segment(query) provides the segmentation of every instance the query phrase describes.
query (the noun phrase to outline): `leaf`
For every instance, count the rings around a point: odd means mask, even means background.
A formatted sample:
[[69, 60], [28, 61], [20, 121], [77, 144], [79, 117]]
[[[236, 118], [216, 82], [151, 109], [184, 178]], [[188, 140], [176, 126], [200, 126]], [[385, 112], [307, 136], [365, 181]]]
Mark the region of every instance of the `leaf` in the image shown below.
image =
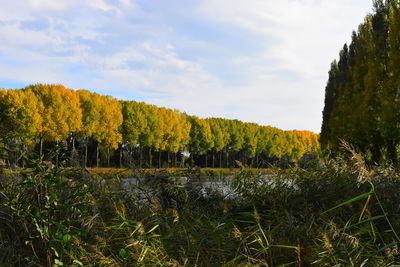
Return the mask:
[[54, 262], [56, 266], [63, 266], [63, 262], [62, 262], [57, 259], [55, 259]]
[[76, 260], [73, 260], [73, 263], [75, 263], [81, 266], [84, 266], [82, 262], [78, 260], [74, 259]]
[[34, 218], [35, 217], [39, 219], [41, 218], [41, 214], [39, 210], [35, 208], [34, 214]]
[[338, 205], [323, 212], [320, 214], [324, 214], [329, 212], [340, 207], [347, 205], [353, 202], [357, 201], [361, 199], [367, 198], [367, 197], [373, 193], [369, 192], [364, 194], [363, 194], [355, 197]]
[[69, 234], [65, 234], [63, 237], [63, 241], [64, 243], [68, 243], [71, 239], [71, 236]]
[[124, 259], [127, 258], [128, 254], [128, 252], [123, 248], [119, 250], [119, 256]]
[[371, 194], [370, 194], [367, 199], [365, 203], [362, 211], [359, 218], [359, 221], [360, 223], [365, 212], [370, 200], [372, 196]]
[[152, 232], [157, 228], [160, 226], [158, 225], [155, 226], [146, 233], [148, 234]]
[[59, 254], [57, 250], [55, 249], [57, 248], [51, 247], [52, 251], [53, 250], [56, 257], [59, 257]]

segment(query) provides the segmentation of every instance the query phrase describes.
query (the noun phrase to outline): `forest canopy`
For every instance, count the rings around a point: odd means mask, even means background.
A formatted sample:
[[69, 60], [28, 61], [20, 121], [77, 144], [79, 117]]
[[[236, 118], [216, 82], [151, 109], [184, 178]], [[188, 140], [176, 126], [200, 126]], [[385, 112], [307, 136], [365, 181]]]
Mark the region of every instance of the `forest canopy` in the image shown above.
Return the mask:
[[42, 156], [56, 146], [61, 146], [71, 166], [80, 164], [84, 166], [119, 166], [156, 167], [185, 166], [185, 159], [193, 166], [214, 167], [237, 167], [238, 161], [245, 166], [264, 167], [269, 163], [279, 160], [298, 161], [306, 152], [319, 153], [319, 135], [308, 131], [284, 131], [277, 128], [239, 121], [219, 118], [202, 118], [188, 115], [179, 111], [147, 104], [142, 102], [118, 100], [109, 96], [104, 96], [85, 90], [74, 91], [61, 85], [49, 84], [35, 84], [22, 89], [0, 89], [0, 141], [3, 152], [0, 156], [11, 165], [17, 165], [26, 152], [35, 152]]

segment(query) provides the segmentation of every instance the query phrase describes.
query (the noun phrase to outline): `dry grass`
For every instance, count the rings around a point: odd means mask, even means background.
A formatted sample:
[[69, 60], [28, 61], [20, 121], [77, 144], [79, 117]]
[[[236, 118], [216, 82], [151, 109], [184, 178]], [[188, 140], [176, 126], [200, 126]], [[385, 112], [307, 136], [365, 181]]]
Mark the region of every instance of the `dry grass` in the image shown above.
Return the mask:
[[[234, 174], [232, 186], [239, 197], [227, 200], [222, 194], [215, 192], [207, 197], [165, 177], [169, 175], [179, 175], [185, 170], [187, 175], [197, 176], [196, 171], [178, 169], [158, 170], [89, 169], [89, 173], [36, 163], [28, 172], [20, 173], [18, 179], [3, 179], [0, 185], [0, 265], [39, 266], [161, 266], [375, 266], [396, 266], [399, 262], [399, 255], [397, 232], [400, 228], [400, 215], [398, 208], [400, 177], [394, 168], [384, 167], [369, 168], [355, 152], [349, 160], [332, 160], [317, 168], [283, 170], [273, 169], [274, 183], [262, 179], [257, 170], [236, 172], [236, 170], [202, 169], [203, 174], [215, 173]], [[104, 184], [100, 179], [91, 179], [94, 175], [111, 177], [134, 174], [137, 170], [142, 175], [163, 176], [152, 184], [138, 185], [135, 190], [126, 191], [117, 183]], [[360, 176], [369, 178], [364, 183], [360, 183]]]

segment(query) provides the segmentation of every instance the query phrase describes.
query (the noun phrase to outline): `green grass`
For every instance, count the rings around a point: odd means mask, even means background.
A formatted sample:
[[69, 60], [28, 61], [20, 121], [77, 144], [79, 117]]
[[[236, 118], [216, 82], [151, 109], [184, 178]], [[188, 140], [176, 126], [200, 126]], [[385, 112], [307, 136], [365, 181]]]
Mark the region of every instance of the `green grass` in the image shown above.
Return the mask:
[[[230, 266], [396, 266], [400, 259], [399, 251], [400, 217], [399, 203], [400, 195], [400, 176], [392, 166], [370, 168], [355, 154], [348, 160], [331, 160], [308, 169], [295, 168], [288, 170], [271, 169], [274, 175], [274, 185], [264, 181], [257, 171], [223, 172], [223, 175], [234, 174], [231, 185], [240, 197], [229, 200], [216, 191], [206, 197], [167, 178], [184, 172], [194, 178], [199, 170], [160, 170], [137, 173], [154, 177], [150, 185], [141, 185], [133, 191], [127, 191], [120, 187], [118, 182], [104, 183], [104, 179], [91, 179], [98, 174], [99, 178], [132, 175], [131, 170], [124, 171], [112, 169], [91, 169], [87, 172], [34, 163], [27, 172], [1, 175], [0, 196], [0, 265], [13, 266]], [[219, 175], [218, 170], [202, 170], [205, 176], [210, 171]]]

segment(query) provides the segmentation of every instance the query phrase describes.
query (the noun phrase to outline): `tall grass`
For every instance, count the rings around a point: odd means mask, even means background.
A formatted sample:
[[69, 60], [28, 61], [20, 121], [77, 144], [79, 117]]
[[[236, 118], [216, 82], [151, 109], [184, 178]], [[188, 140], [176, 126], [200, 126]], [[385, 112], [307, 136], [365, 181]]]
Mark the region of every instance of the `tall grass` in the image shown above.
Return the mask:
[[[9, 173], [1, 176], [0, 199], [0, 264], [7, 266], [252, 266], [395, 266], [399, 263], [400, 206], [400, 181], [398, 172], [391, 166], [367, 166], [361, 156], [349, 147], [349, 158], [332, 160], [305, 169], [273, 170], [273, 181], [246, 171], [237, 174], [230, 183], [237, 197], [229, 198], [216, 191], [205, 195], [186, 186], [169, 174], [151, 176], [146, 172], [147, 183], [141, 183], [129, 189], [122, 187], [119, 179], [93, 179], [89, 173], [46, 164], [39, 161], [33, 162], [30, 170], [21, 174]], [[188, 171], [189, 179], [197, 175]]]

